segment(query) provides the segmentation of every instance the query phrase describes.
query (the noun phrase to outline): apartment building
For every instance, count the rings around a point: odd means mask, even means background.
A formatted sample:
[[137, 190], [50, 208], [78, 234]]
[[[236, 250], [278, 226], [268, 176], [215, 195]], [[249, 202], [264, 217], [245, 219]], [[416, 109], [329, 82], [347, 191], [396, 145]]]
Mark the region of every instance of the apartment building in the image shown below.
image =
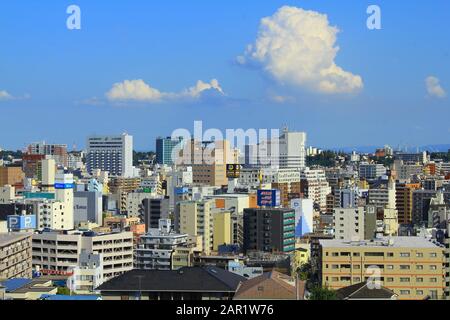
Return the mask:
[[336, 290], [345, 287], [367, 281], [374, 278], [379, 281], [378, 283], [398, 294], [400, 300], [422, 300], [427, 298], [436, 299], [443, 299], [445, 286], [445, 267], [446, 261], [444, 248], [422, 237], [392, 237], [368, 241], [320, 240], [319, 274], [322, 285]]
[[413, 192], [415, 190], [420, 189], [420, 183], [396, 183], [396, 207], [398, 211], [398, 220], [399, 224], [409, 224], [412, 222]]
[[202, 236], [202, 247], [205, 254], [208, 255], [213, 251], [213, 236], [214, 230], [213, 225], [214, 221], [212, 212], [215, 207], [215, 201], [211, 199], [207, 200], [193, 201], [186, 201], [180, 202], [177, 206], [175, 230], [180, 233], [187, 234], [191, 236]]
[[311, 199], [319, 206], [321, 211], [325, 212], [327, 208], [327, 197], [331, 192], [331, 188], [328, 183], [326, 178], [325, 171], [320, 169], [312, 169], [306, 168], [301, 174], [301, 186], [300, 191], [304, 196], [306, 198]]
[[37, 233], [33, 235], [33, 268], [44, 274], [50, 274], [56, 271], [70, 273], [72, 268], [79, 266], [81, 252], [101, 254], [103, 259], [102, 264], [103, 264], [102, 277], [106, 281], [133, 268], [133, 236], [132, 232], [107, 233], [104, 234], [92, 232], [70, 231], [62, 232], [51, 231]]
[[182, 247], [186, 245], [188, 241], [188, 234], [177, 234], [171, 230], [171, 223], [169, 219], [159, 219], [159, 228], [151, 228], [147, 234], [141, 236], [137, 248], [135, 249], [134, 262], [134, 267], [137, 269], [154, 270], [172, 270], [172, 264], [173, 254], [177, 247]]
[[365, 179], [376, 179], [384, 175], [386, 175], [386, 168], [381, 164], [377, 164], [361, 163], [359, 166], [358, 170], [359, 174], [359, 177]]
[[0, 279], [25, 278], [32, 278], [32, 257], [31, 234], [27, 233], [0, 233]]
[[365, 237], [365, 221], [364, 217], [365, 213], [364, 207], [359, 207], [355, 208], [335, 208], [333, 214], [333, 226], [335, 238], [341, 240], [354, 240], [352, 239], [363, 240]]
[[253, 251], [274, 252], [289, 253], [295, 251], [295, 232], [296, 214], [294, 209], [284, 209], [280, 208], [268, 209], [253, 209], [249, 208], [244, 210], [244, 252]]

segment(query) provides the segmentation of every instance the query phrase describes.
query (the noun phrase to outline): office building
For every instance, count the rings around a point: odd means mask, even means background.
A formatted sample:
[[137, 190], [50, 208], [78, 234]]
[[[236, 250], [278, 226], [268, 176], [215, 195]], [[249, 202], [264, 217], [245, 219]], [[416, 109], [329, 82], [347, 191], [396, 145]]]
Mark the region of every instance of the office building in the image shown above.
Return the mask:
[[168, 165], [172, 165], [175, 163], [175, 159], [172, 159], [172, 154], [173, 150], [177, 147], [181, 149], [183, 146], [183, 138], [181, 137], [174, 139], [170, 137], [164, 138], [160, 137], [156, 139], [156, 163], [161, 164]]
[[141, 217], [145, 224], [147, 230], [154, 229], [158, 229], [160, 219], [169, 219], [169, 199], [160, 197], [158, 198], [146, 198], [142, 201], [141, 212]]
[[382, 164], [378, 164], [361, 163], [360, 162], [358, 170], [360, 179], [361, 178], [369, 180], [379, 178], [385, 175], [386, 175], [386, 169]]
[[87, 139], [87, 148], [86, 165], [88, 173], [92, 174], [95, 169], [99, 169], [102, 171], [107, 171], [111, 176], [122, 177], [133, 177], [134, 172], [133, 165], [133, 137], [125, 133], [119, 136], [92, 136]]

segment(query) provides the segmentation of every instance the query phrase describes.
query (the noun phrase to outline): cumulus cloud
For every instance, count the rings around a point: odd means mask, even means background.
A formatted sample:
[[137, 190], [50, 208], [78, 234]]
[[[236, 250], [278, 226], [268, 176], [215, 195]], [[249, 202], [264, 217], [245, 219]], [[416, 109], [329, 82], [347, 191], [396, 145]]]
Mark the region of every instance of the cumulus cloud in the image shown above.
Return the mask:
[[336, 46], [337, 35], [339, 31], [336, 27], [330, 25], [327, 16], [314, 11], [308, 11], [296, 7], [282, 6], [274, 15], [261, 20], [256, 41], [247, 47], [244, 55], [238, 56], [236, 62], [242, 65], [251, 65], [256, 64], [280, 83], [303, 88], [316, 92], [329, 94], [357, 92], [363, 88], [363, 81], [361, 77], [344, 70], [334, 62], [340, 48]]
[[440, 80], [436, 77], [432, 76], [430, 76], [425, 79], [426, 87], [429, 96], [433, 97], [442, 98], [446, 97], [446, 92], [442, 87], [440, 84]]
[[225, 95], [217, 79], [213, 79], [208, 83], [199, 80], [195, 85], [180, 92], [163, 92], [151, 86], [140, 79], [137, 80], [126, 80], [119, 83], [115, 83], [111, 89], [106, 94], [107, 99], [111, 101], [142, 101], [155, 103], [169, 100], [186, 99], [199, 99], [204, 93], [212, 91], [222, 95]]
[[115, 83], [111, 89], [106, 93], [107, 99], [114, 101], [114, 100], [121, 101], [125, 100], [146, 101], [159, 101], [162, 97], [163, 94], [158, 90], [150, 86], [140, 79], [136, 80], [126, 80], [120, 83]]

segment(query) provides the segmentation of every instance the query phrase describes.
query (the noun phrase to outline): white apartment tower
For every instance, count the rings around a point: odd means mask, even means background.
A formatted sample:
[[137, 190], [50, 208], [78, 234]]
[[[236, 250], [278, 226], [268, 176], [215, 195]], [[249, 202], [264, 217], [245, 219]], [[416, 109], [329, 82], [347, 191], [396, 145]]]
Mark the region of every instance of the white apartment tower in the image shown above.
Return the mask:
[[92, 136], [87, 139], [87, 155], [86, 160], [87, 170], [91, 175], [95, 169], [99, 169], [102, 171], [107, 171], [111, 176], [132, 177], [133, 175], [133, 137], [125, 133], [119, 136]]

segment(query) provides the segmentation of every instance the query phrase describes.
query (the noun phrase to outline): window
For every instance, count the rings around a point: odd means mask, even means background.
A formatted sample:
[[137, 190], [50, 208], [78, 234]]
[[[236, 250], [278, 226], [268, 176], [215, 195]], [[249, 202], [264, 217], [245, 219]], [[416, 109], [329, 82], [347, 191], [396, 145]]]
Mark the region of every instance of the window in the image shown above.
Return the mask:
[[353, 255], [355, 257], [360, 257], [360, 253], [358, 252], [354, 252]]
[[361, 267], [360, 265], [354, 265], [353, 268], [358, 270], [362, 268]]
[[410, 295], [410, 290], [400, 290], [400, 294], [403, 295]]
[[423, 253], [416, 253], [416, 257], [421, 258], [423, 257]]
[[394, 268], [394, 266], [392, 265], [388, 265], [385, 267], [389, 270], [393, 270]]
[[435, 265], [430, 265], [430, 270], [437, 270], [437, 266]]
[[410, 270], [410, 265], [400, 265], [400, 270]]
[[387, 257], [394, 257], [394, 253], [390, 252], [388, 254], [387, 252]]
[[400, 257], [410, 257], [410, 253], [400, 253]]
[[416, 293], [416, 295], [423, 295], [424, 294], [423, 290], [417, 290]]
[[416, 265], [416, 269], [419, 270], [423, 270], [424, 269], [423, 265]]
[[420, 283], [424, 282], [423, 281], [423, 278], [417, 278], [416, 281]]
[[430, 282], [432, 283], [436, 283], [437, 282], [437, 278], [430, 278]]
[[410, 278], [400, 278], [400, 282], [405, 283], [406, 282], [410, 282]]
[[430, 253], [430, 257], [434, 257], [433, 258], [437, 257], [437, 254], [435, 253]]
[[385, 280], [388, 282], [393, 282], [394, 280], [394, 278], [390, 277], [389, 277]]

